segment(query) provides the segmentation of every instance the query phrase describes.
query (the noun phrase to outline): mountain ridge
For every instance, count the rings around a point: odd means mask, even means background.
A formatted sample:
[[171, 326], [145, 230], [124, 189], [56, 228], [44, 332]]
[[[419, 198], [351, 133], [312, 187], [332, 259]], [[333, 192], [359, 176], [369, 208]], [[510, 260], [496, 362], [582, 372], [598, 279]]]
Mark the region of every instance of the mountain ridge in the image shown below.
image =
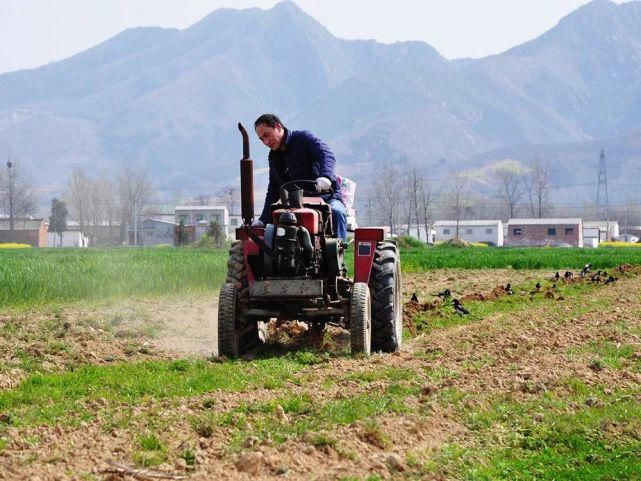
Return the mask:
[[[147, 168], [158, 187], [205, 192], [235, 182], [240, 143], [235, 127], [238, 119], [248, 124], [263, 111], [277, 112], [290, 127], [312, 129], [336, 151], [343, 173], [368, 182], [377, 163], [388, 160], [411, 159], [441, 178], [472, 167], [492, 152], [524, 150], [518, 146], [577, 145], [620, 137], [627, 147], [626, 159], [639, 153], [637, 144], [626, 135], [641, 129], [641, 1], [617, 5], [607, 0], [596, 0], [561, 19], [557, 25], [535, 39], [498, 54], [479, 59], [447, 60], [426, 42], [412, 41], [383, 44], [370, 40], [346, 40], [338, 38], [289, 0], [268, 9], [218, 9], [184, 30], [144, 27], [128, 29], [92, 48], [64, 60], [33, 69], [0, 75], [0, 148], [21, 158], [38, 171], [36, 182], [53, 184], [62, 189], [73, 167], [83, 167], [92, 175], [113, 172], [125, 164]], [[252, 138], [253, 158], [266, 158], [258, 143]], [[574, 183], [586, 180], [576, 173]], [[258, 186], [267, 180], [258, 175]]]

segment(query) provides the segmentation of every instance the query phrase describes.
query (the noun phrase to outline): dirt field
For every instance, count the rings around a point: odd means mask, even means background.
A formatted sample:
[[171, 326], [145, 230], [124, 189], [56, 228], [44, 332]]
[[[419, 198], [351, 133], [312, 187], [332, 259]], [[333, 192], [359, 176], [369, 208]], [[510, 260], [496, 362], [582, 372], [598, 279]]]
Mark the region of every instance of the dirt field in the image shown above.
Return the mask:
[[[465, 419], [460, 416], [459, 402], [482, 408], [485, 401], [504, 394], [526, 402], [546, 392], [564, 392], [568, 379], [613, 390], [640, 389], [641, 375], [634, 369], [595, 366], [588, 347], [604, 343], [635, 346], [631, 359], [638, 364], [641, 354], [641, 283], [635, 273], [623, 274], [618, 282], [603, 286], [589, 287], [570, 296], [531, 294], [535, 282], [544, 280], [549, 287], [554, 272], [440, 270], [404, 278], [404, 302], [415, 292], [420, 303], [406, 306], [411, 316], [423, 316], [426, 329], [418, 331], [406, 318], [406, 330], [414, 333], [399, 353], [355, 359], [343, 355], [346, 339], [342, 332], [333, 329], [321, 340], [307, 338], [305, 331], [295, 334], [301, 344], [322, 346], [336, 353], [297, 372], [297, 381], [275, 389], [250, 389], [238, 392], [214, 391], [174, 403], [156, 399], [135, 407], [130, 426], [110, 428], [101, 414], [107, 401], [95, 403], [96, 418], [74, 426], [51, 424], [34, 427], [5, 426], [0, 432], [5, 445], [0, 451], [0, 480], [86, 480], [157, 479], [161, 472], [169, 479], [263, 479], [322, 480], [345, 479], [454, 479], [447, 469], [428, 468], [447, 446], [475, 447], [475, 440]], [[16, 335], [5, 334], [0, 342], [0, 389], [14, 388], [33, 371], [62, 372], [68, 365], [105, 364], [153, 359], [206, 358], [214, 354], [216, 303], [211, 298], [185, 301], [126, 302], [87, 307], [62, 308], [55, 312], [0, 313], [0, 323], [21, 325]], [[244, 418], [242, 430], [232, 422], [207, 433], [197, 432], [188, 419], [202, 415], [203, 403], [211, 399], [210, 413], [221, 415], [249, 404], [294, 397], [319, 405], [402, 388], [404, 408], [375, 415], [375, 425], [365, 419], [332, 425], [327, 431], [302, 433], [282, 442], [250, 435], [264, 419], [286, 425], [300, 421], [305, 413], [285, 413], [281, 409]], [[429, 327], [440, 319], [430, 312], [448, 309], [437, 305], [434, 294], [448, 287], [460, 300], [493, 299], [507, 281], [515, 285], [515, 296], [534, 297], [530, 304], [443, 327]], [[173, 420], [162, 436], [167, 444], [165, 462], [138, 473], [133, 457], [136, 441], [149, 415]], [[51, 341], [59, 336], [67, 341], [65, 350], [51, 352]], [[193, 446], [193, 460], [189, 465], [179, 454], [186, 445]], [[63, 321], [63, 332], [47, 329], [53, 318]], [[239, 450], [231, 447], [233, 439], [240, 432], [245, 433]], [[32, 368], [27, 369], [16, 351], [28, 353]], [[457, 392], [461, 396], [447, 401], [445, 393]], [[0, 423], [8, 418], [0, 407]]]

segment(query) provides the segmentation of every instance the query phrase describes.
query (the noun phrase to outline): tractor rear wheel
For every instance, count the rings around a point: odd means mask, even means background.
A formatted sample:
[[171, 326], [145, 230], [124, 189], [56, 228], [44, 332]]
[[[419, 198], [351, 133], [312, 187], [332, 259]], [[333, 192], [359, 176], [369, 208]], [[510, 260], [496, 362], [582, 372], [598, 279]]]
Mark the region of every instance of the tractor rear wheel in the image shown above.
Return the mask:
[[394, 352], [400, 349], [402, 342], [402, 306], [401, 295], [402, 291], [400, 257], [397, 247], [393, 242], [378, 242], [372, 266], [369, 284], [372, 300], [372, 351]]
[[255, 348], [260, 341], [257, 322], [246, 320], [242, 315], [243, 310], [247, 307], [249, 293], [242, 241], [235, 241], [229, 251], [228, 268], [226, 283], [221, 290], [218, 309], [218, 341], [219, 355], [235, 358]]
[[371, 350], [371, 304], [369, 288], [366, 283], [358, 282], [353, 285], [350, 310], [350, 345], [352, 354], [364, 354], [369, 355]]

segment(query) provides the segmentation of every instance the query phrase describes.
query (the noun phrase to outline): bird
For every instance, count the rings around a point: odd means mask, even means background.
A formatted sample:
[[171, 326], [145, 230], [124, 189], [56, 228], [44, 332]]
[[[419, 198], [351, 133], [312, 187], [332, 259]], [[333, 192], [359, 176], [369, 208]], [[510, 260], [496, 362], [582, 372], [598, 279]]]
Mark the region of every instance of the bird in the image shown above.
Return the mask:
[[512, 288], [511, 283], [507, 283], [504, 289], [508, 296], [509, 295], [513, 295], [514, 293], [513, 289]]
[[451, 291], [447, 288], [443, 290], [443, 291], [436, 294], [433, 294], [434, 296], [439, 297], [443, 299], [450, 298], [451, 296]]
[[582, 269], [580, 273], [580, 277], [585, 277], [588, 272], [589, 274], [592, 265], [589, 263], [587, 263]]
[[475, 319], [480, 320], [480, 318], [471, 314], [468, 309], [466, 309], [458, 299], [453, 299], [452, 302], [452, 306], [457, 314], [461, 317], [465, 315]]
[[611, 275], [610, 274], [604, 283], [604, 285], [607, 284], [616, 282], [619, 279]]
[[535, 285], [535, 290], [538, 291], [541, 289], [541, 285], [540, 282], [537, 282]]
[[573, 273], [570, 271], [566, 271], [564, 275], [564, 277], [566, 280], [571, 278], [573, 277]]
[[416, 293], [413, 293], [411, 297], [410, 301], [415, 303], [419, 303], [419, 301], [418, 297]]
[[459, 299], [453, 299], [452, 301], [452, 305], [456, 313], [460, 316], [466, 315], [470, 315], [470, 313], [462, 304]]
[[554, 278], [558, 281], [560, 278], [561, 277], [558, 271], [555, 274]]

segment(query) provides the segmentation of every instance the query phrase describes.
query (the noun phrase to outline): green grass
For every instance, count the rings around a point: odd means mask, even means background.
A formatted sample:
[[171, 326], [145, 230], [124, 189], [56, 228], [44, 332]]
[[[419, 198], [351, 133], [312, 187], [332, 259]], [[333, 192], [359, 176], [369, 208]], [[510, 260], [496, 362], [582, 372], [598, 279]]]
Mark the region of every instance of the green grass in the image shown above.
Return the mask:
[[120, 405], [132, 406], [139, 405], [149, 399], [157, 400], [197, 396], [218, 390], [241, 391], [265, 388], [272, 389], [280, 387], [306, 365], [296, 361], [294, 356], [286, 356], [247, 363], [236, 362], [212, 363], [205, 361], [152, 361], [136, 363], [125, 363], [109, 366], [85, 366], [64, 374], [37, 374], [29, 377], [13, 390], [0, 391], [0, 412], [8, 413], [14, 425], [32, 425], [40, 423], [53, 424], [57, 423], [72, 424], [93, 418], [95, 412], [91, 406], [93, 401], [104, 400], [116, 407]]
[[89, 300], [124, 297], [147, 296], [195, 292], [212, 292], [222, 285], [226, 272], [227, 249], [197, 249], [175, 248], [162, 249], [142, 248], [138, 249], [48, 249], [0, 250], [0, 307], [15, 306], [30, 306], [51, 303], [67, 303], [85, 299]]
[[588, 396], [582, 389], [570, 397], [549, 392], [528, 401], [516, 400], [507, 395], [488, 400], [480, 408], [461, 408], [462, 414], [475, 439], [475, 448], [450, 447], [442, 452], [435, 465], [457, 474], [456, 479], [471, 480], [571, 480], [582, 481], [639, 479], [641, 475], [641, 407], [629, 393], [618, 392], [605, 395], [602, 390], [592, 386], [587, 388], [598, 403], [586, 403]]
[[609, 248], [598, 249], [576, 248], [499, 248], [492, 247], [459, 249], [455, 248], [441, 247], [439, 248], [414, 248], [402, 249], [402, 263], [404, 272], [422, 272], [426, 270], [449, 268], [478, 269], [510, 268], [517, 269], [560, 269], [579, 270], [587, 263], [593, 264], [593, 270], [602, 269], [610, 269], [624, 263], [635, 264], [641, 264], [641, 249]]

